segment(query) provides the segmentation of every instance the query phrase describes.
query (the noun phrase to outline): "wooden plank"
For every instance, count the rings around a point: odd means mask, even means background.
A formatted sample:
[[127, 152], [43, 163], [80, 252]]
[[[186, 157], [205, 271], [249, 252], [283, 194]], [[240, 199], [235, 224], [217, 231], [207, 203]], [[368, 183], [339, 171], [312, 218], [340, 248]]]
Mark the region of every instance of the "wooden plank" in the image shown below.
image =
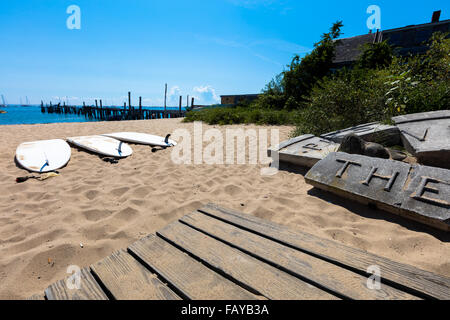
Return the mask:
[[43, 294], [36, 294], [32, 296], [27, 299], [28, 300], [46, 300], [45, 297], [45, 295]]
[[406, 293], [386, 285], [382, 285], [381, 290], [372, 290], [367, 287], [367, 278], [359, 274], [297, 250], [244, 230], [238, 228], [234, 226], [206, 215], [199, 212], [195, 212], [190, 215], [183, 217], [181, 221], [210, 235], [232, 245], [241, 250], [273, 264], [300, 277], [308, 279], [314, 283], [346, 298], [362, 300], [413, 299], [418, 299], [418, 298]]
[[386, 159], [382, 159], [359, 155], [340, 152], [334, 153], [329, 154], [309, 171], [305, 177], [305, 182], [323, 190], [331, 192], [350, 200], [354, 200], [366, 205], [370, 204], [378, 208], [431, 226], [446, 231], [450, 231], [450, 189], [450, 171], [445, 169], [424, 166]]
[[198, 300], [256, 300], [256, 296], [235, 284], [229, 280], [221, 276], [174, 247], [162, 239], [153, 235], [151, 235], [135, 243], [128, 248], [131, 252], [140, 258], [143, 262], [180, 291], [183, 295], [189, 299]]
[[157, 233], [158, 235], [174, 243], [209, 265], [220, 270], [226, 274], [270, 299], [281, 300], [333, 300], [338, 298], [305, 282], [244, 253], [189, 227], [179, 222], [175, 222]]
[[103, 260], [91, 265], [91, 271], [96, 274], [104, 286], [105, 286], [115, 299], [120, 300], [179, 300], [180, 298], [154, 275], [128, 253], [124, 250], [120, 250]]
[[369, 266], [378, 265], [380, 268], [383, 281], [387, 280], [422, 293], [428, 297], [446, 300], [450, 300], [450, 279], [412, 266], [399, 263], [370, 253], [362, 250], [343, 245], [337, 242], [325, 239], [297, 230], [283, 226], [249, 215], [244, 214], [228, 209], [221, 208], [213, 204], [209, 204], [200, 210], [210, 215], [261, 235], [265, 237], [270, 238], [336, 263], [343, 264], [366, 274]]
[[83, 268], [78, 275], [80, 276], [80, 285], [79, 289], [71, 289], [68, 287], [68, 283], [75, 285], [77, 283], [68, 279], [75, 277], [73, 276], [69, 277], [64, 280], [61, 280], [51, 285], [45, 290], [45, 294], [48, 300], [108, 300], [106, 295], [91, 274], [88, 268]]

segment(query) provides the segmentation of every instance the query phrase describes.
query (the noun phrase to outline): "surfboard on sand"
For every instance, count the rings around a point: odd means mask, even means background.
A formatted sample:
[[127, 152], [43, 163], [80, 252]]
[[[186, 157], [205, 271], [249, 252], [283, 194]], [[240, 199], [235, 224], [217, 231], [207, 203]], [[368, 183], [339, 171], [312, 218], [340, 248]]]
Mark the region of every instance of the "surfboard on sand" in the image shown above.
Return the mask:
[[16, 160], [22, 167], [29, 171], [43, 173], [56, 170], [64, 166], [69, 162], [71, 155], [71, 147], [63, 140], [58, 139], [54, 140], [49, 140], [29, 142], [22, 143], [17, 147], [16, 154]]
[[104, 134], [103, 136], [111, 137], [123, 141], [138, 144], [142, 144], [147, 145], [165, 147], [165, 148], [175, 146], [178, 144], [173, 140], [169, 139], [170, 134], [165, 138], [160, 136], [152, 135], [144, 133], [130, 132], [121, 132], [117, 133]]
[[124, 158], [129, 156], [132, 154], [132, 150], [130, 146], [123, 142], [109, 137], [98, 135], [93, 136], [89, 136], [75, 137], [67, 138], [68, 142], [76, 146], [98, 154], [105, 156], [119, 158]]

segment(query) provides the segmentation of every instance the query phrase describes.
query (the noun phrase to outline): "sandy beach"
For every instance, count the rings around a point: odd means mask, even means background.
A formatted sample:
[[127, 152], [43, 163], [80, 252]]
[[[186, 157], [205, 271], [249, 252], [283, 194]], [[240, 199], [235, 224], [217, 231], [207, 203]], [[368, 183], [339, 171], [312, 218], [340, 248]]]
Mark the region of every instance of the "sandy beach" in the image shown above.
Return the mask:
[[[273, 176], [262, 176], [259, 171], [264, 165], [209, 165], [205, 164], [177, 165], [171, 161], [171, 149], [154, 151], [148, 146], [132, 145], [134, 155], [115, 164], [104, 162], [96, 155], [72, 148], [72, 157], [68, 165], [60, 171], [60, 176], [43, 181], [31, 180], [21, 184], [15, 182], [15, 178], [29, 174], [14, 163], [15, 149], [22, 142], [124, 131], [144, 132], [164, 136], [178, 128], [184, 128], [193, 133], [193, 123], [182, 123], [179, 118], [147, 121], [0, 126], [2, 140], [0, 154], [0, 299], [24, 299], [43, 290], [53, 282], [64, 278], [69, 265], [88, 266], [143, 237], [150, 234], [207, 203], [211, 202], [295, 228], [401, 262], [445, 276], [450, 277], [450, 235], [387, 213], [369, 208], [315, 189], [305, 183], [303, 170], [286, 168]], [[213, 127], [224, 133], [227, 128], [257, 128], [280, 129], [280, 141], [287, 139], [293, 127], [223, 126], [204, 126], [204, 130]]]

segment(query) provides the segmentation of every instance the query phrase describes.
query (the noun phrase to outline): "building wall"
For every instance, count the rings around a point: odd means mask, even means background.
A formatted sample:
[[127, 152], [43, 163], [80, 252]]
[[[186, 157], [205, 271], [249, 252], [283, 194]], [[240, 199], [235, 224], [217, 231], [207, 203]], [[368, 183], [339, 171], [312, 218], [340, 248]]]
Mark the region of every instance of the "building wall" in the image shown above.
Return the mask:
[[235, 97], [233, 96], [222, 96], [221, 99], [221, 104], [226, 105], [231, 104], [235, 104]]
[[249, 101], [249, 102], [253, 101], [257, 99], [259, 95], [257, 94], [250, 94], [248, 95], [233, 95], [221, 96], [221, 104], [226, 105], [235, 105], [243, 101]]

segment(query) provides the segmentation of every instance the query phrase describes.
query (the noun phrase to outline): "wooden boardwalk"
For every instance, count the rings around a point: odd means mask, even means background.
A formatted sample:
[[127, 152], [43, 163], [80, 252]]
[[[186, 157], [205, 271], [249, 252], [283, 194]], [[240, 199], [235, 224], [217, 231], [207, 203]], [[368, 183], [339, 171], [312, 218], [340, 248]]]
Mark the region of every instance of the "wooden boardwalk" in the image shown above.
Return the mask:
[[[360, 300], [389, 299], [411, 300], [416, 299], [450, 299], [450, 279], [353, 248], [264, 220], [210, 204], [161, 229], [156, 235], [151, 235], [112, 255], [84, 269], [77, 275], [80, 279], [78, 289], [70, 289], [76, 282], [73, 277], [59, 281], [49, 286], [43, 294], [35, 295], [30, 299], [66, 300], [79, 299], [102, 300], [108, 299], [129, 300], [176, 300], [181, 299], [204, 300], [309, 300], [356, 299]], [[370, 266], [378, 266], [381, 272], [381, 289], [372, 291], [367, 285], [370, 275], [366, 272]]]
[[83, 107], [59, 105], [46, 105], [48, 106], [41, 105], [41, 112], [51, 114], [72, 114], [84, 117], [89, 120], [108, 121], [137, 120], [159, 119], [166, 118], [178, 118], [185, 117], [187, 112], [186, 110], [180, 108], [177, 110], [172, 109], [164, 110], [158, 110], [146, 109], [141, 107], [137, 108], [130, 108], [126, 107], [122, 108], [112, 107], [84, 106]]

